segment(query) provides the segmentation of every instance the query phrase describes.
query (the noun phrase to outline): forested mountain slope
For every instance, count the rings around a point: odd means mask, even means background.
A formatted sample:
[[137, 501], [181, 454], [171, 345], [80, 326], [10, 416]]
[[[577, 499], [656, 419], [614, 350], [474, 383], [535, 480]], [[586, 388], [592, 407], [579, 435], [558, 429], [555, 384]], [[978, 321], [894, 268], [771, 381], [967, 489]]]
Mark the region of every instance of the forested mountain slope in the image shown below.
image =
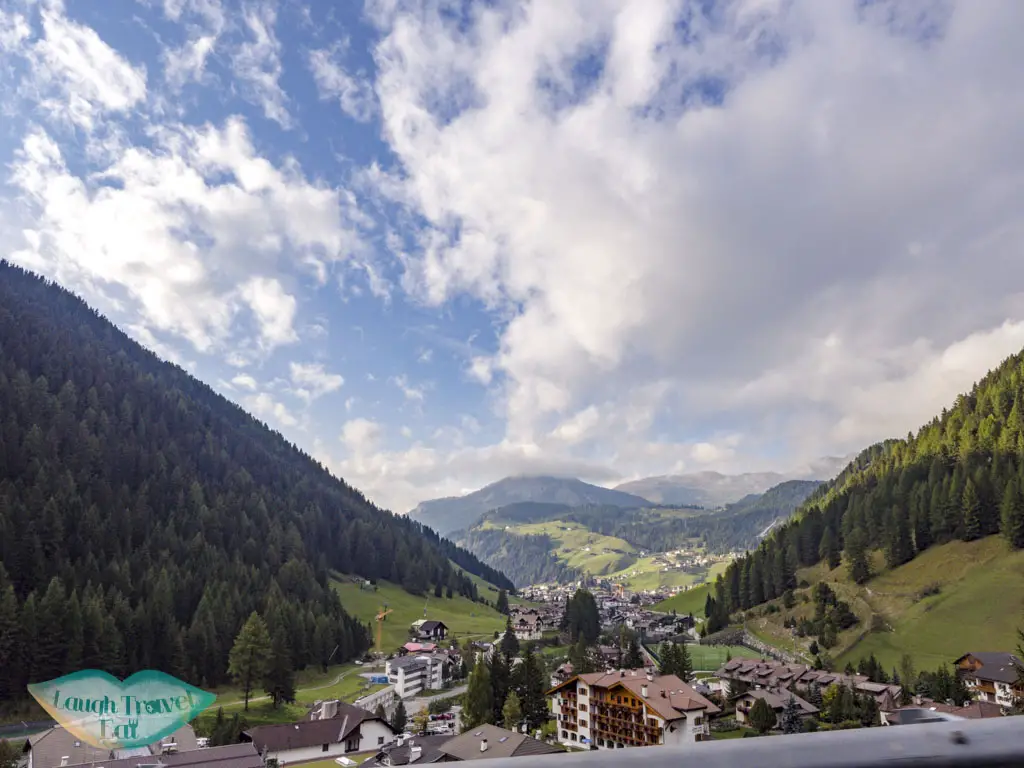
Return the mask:
[[508, 579], [417, 523], [379, 509], [280, 436], [177, 367], [157, 359], [64, 289], [0, 261], [0, 702], [23, 695], [25, 682], [48, 679], [85, 666], [120, 674], [155, 667], [211, 687], [225, 681], [230, 645], [248, 615], [256, 609], [266, 617], [272, 633], [284, 632], [294, 667], [325, 662], [337, 645], [334, 661], [350, 658], [369, 647], [368, 630], [345, 612], [329, 582], [332, 570], [385, 579], [418, 593], [438, 583], [475, 598], [476, 585], [450, 563], [506, 588]]
[[[935, 545], [954, 540], [970, 541], [1001, 533], [1015, 550], [1024, 547], [1024, 354], [1013, 355], [929, 423], [907, 438], [884, 441], [862, 452], [836, 479], [820, 487], [789, 522], [780, 528], [753, 553], [733, 563], [716, 586], [717, 599], [715, 625], [726, 623], [729, 613], [771, 600], [796, 586], [795, 570], [825, 561], [832, 569], [844, 562], [854, 582], [865, 583], [873, 577], [868, 551], [882, 550], [887, 567], [898, 567]], [[814, 630], [835, 635], [827, 617]], [[1024, 584], [1007, 584], [1006, 589], [1024, 590]]]

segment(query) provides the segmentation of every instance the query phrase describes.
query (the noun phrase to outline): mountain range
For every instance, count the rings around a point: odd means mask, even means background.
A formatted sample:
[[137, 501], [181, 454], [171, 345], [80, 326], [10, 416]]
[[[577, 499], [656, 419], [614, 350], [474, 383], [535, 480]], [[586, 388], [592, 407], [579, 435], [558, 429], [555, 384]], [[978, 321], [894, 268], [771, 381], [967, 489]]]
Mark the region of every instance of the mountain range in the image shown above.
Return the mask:
[[575, 478], [524, 475], [505, 478], [462, 497], [449, 497], [422, 502], [408, 514], [411, 518], [432, 528], [442, 535], [468, 527], [488, 511], [523, 502], [533, 502], [571, 507], [597, 505], [630, 508], [647, 506], [651, 503], [641, 496], [588, 484]]
[[788, 480], [827, 480], [836, 476], [850, 462], [851, 457], [826, 457], [787, 473], [765, 472], [727, 475], [713, 471], [645, 478], [624, 483], [611, 490], [587, 483], [575, 478], [527, 475], [507, 477], [464, 496], [435, 499], [422, 502], [409, 512], [410, 517], [444, 535], [470, 527], [486, 512], [518, 503], [529, 502], [577, 507], [592, 505], [631, 509], [657, 505], [714, 508], [738, 502], [750, 496], [756, 496]]

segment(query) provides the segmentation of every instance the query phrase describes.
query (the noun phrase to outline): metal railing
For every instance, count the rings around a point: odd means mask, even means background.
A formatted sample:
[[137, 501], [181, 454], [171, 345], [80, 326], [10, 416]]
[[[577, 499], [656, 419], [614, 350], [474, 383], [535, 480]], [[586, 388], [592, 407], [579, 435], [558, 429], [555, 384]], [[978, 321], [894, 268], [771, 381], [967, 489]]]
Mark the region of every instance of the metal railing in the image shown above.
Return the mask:
[[[683, 747], [654, 746], [564, 754], [530, 756], [530, 768], [643, 768], [678, 768], [689, 765], [702, 768], [873, 768], [884, 765], [902, 768], [1024, 768], [1024, 717], [1005, 717], [971, 721], [965, 720], [852, 730], [703, 742]], [[521, 768], [522, 762], [514, 757], [487, 761], [487, 768]]]

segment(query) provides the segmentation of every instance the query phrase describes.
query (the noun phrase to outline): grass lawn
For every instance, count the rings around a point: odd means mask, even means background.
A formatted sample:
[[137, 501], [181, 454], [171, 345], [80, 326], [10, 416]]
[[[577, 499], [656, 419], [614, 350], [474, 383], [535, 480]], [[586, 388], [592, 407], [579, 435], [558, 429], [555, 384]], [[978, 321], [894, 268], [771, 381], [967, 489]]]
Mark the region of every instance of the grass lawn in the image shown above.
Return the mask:
[[761, 658], [757, 652], [742, 646], [705, 646], [692, 644], [687, 646], [694, 670], [709, 671], [718, 670], [725, 662], [728, 654], [733, 658]]
[[692, 613], [697, 618], [703, 618], [705, 603], [711, 588], [710, 584], [704, 584], [676, 595], [652, 606], [652, 610], [668, 613], [674, 610], [681, 615]]
[[457, 595], [450, 599], [434, 597], [432, 592], [424, 596], [414, 596], [397, 586], [383, 581], [377, 583], [378, 590], [363, 590], [358, 582], [337, 580], [335, 587], [346, 610], [364, 622], [375, 625], [375, 617], [384, 603], [392, 610], [382, 624], [382, 651], [391, 652], [408, 640], [411, 622], [424, 618], [443, 621], [449, 629], [449, 637], [455, 636], [461, 641], [467, 639], [492, 638], [494, 632], [503, 630], [506, 618], [492, 608]]
[[609, 574], [608, 578], [617, 583], [623, 583], [630, 589], [635, 591], [652, 590], [664, 587], [669, 588], [685, 586], [695, 583], [702, 575], [690, 573], [675, 569], [662, 570], [663, 566], [655, 564], [655, 556], [649, 556], [639, 559], [627, 568], [615, 573]]
[[522, 535], [548, 534], [557, 543], [556, 556], [570, 567], [582, 570], [593, 575], [605, 575], [615, 571], [615, 567], [625, 556], [635, 556], [634, 546], [619, 538], [606, 536], [591, 531], [578, 523], [558, 520], [512, 526], [513, 531]]
[[756, 730], [742, 726], [739, 728], [731, 731], [717, 732], [712, 731], [712, 740], [723, 740], [740, 738], [744, 738], [746, 733], [756, 734]]

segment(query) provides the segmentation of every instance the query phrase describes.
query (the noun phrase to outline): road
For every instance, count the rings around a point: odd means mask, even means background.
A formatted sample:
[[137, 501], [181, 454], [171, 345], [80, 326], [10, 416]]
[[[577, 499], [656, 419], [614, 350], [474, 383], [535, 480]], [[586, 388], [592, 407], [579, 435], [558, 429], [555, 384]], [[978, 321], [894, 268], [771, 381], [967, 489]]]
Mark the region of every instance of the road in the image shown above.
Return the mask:
[[419, 697], [413, 698], [404, 702], [407, 714], [410, 719], [416, 714], [423, 710], [432, 701], [462, 694], [467, 690], [467, 685], [461, 685], [434, 696], [428, 697]]
[[[366, 674], [368, 670], [361, 668], [357, 668], [348, 670], [340, 674], [330, 682], [295, 690], [297, 695], [304, 693], [329, 688], [335, 686], [347, 677], [353, 674]], [[238, 706], [244, 706], [244, 700], [239, 700], [226, 703], [222, 705], [225, 709]], [[264, 695], [256, 697], [250, 697], [249, 702], [251, 704], [262, 701], [269, 700], [270, 696]]]

